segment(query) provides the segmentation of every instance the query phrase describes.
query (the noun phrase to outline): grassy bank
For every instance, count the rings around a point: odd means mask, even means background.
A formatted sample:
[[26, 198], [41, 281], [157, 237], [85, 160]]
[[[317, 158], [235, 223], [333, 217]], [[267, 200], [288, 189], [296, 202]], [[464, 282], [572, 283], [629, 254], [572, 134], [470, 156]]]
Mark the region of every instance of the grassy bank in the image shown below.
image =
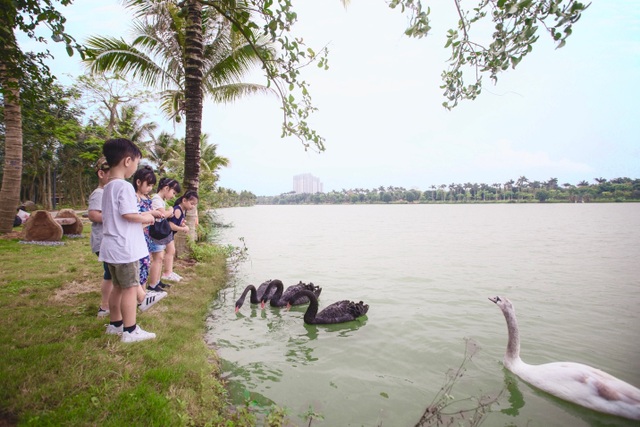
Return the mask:
[[90, 249], [87, 225], [83, 237], [75, 239], [63, 238], [64, 246], [43, 246], [18, 243], [18, 238], [0, 238], [0, 412], [0, 426], [17, 424], [54, 425], [148, 426], [187, 425], [241, 425], [229, 419], [226, 413], [226, 391], [218, 377], [216, 355], [203, 341], [204, 322], [211, 301], [227, 280], [225, 255], [221, 251], [209, 253], [205, 262], [192, 265], [178, 263], [176, 269], [185, 279], [170, 289], [169, 296], [145, 313], [138, 313], [138, 323], [144, 328], [157, 334], [157, 339], [128, 345], [120, 343], [119, 337], [104, 335], [104, 324], [109, 321], [96, 318], [102, 267]]

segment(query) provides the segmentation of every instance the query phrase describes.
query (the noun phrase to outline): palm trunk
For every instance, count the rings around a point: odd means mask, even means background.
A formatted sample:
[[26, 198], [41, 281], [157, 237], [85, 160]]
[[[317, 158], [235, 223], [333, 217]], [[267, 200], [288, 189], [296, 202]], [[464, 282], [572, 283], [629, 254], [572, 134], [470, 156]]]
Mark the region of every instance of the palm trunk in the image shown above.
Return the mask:
[[3, 90], [5, 122], [5, 147], [4, 170], [0, 195], [0, 233], [8, 233], [12, 230], [17, 208], [19, 206], [22, 169], [22, 122], [20, 100], [20, 93], [18, 79], [12, 77], [10, 72], [11, 64], [6, 64], [4, 52], [0, 48], [0, 86]]
[[[202, 79], [203, 75], [203, 55], [202, 4], [197, 0], [186, 0], [187, 20], [185, 46], [185, 113], [186, 123], [184, 180], [185, 190], [197, 191], [199, 187], [200, 157], [200, 146], [202, 119], [203, 101]], [[195, 240], [196, 232], [195, 220], [198, 211], [186, 216], [189, 233], [189, 237]], [[176, 245], [177, 254], [184, 253], [187, 245]]]

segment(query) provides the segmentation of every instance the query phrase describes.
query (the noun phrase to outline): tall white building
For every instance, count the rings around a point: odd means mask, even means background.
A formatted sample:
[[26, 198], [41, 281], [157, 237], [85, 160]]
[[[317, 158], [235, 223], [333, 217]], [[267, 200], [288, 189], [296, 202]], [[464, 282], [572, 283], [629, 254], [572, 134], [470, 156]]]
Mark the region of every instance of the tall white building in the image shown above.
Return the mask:
[[321, 180], [311, 174], [307, 173], [305, 174], [301, 174], [293, 176], [293, 191], [296, 193], [311, 193], [309, 194], [322, 193], [323, 191], [323, 184], [319, 181]]

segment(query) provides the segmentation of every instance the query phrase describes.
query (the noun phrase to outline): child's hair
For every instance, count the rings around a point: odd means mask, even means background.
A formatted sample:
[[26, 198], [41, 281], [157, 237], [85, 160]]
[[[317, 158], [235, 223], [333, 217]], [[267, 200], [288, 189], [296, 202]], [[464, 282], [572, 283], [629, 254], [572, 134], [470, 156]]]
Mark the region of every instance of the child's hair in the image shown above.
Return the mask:
[[181, 204], [183, 200], [189, 200], [193, 198], [199, 200], [198, 192], [191, 190], [185, 192], [185, 194], [178, 198], [174, 203], [174, 207], [179, 205]]
[[108, 163], [105, 157], [103, 156], [98, 159], [95, 166], [96, 174], [97, 176], [99, 171], [101, 171], [105, 172], [109, 171], [110, 168]]
[[157, 192], [159, 192], [162, 188], [167, 187], [171, 188], [172, 189], [177, 193], [181, 192], [181, 187], [177, 180], [165, 177], [162, 177], [158, 183], [158, 187]]
[[139, 148], [130, 140], [122, 138], [115, 139], [111, 139], [106, 141], [103, 147], [103, 153], [109, 166], [113, 167], [119, 164], [124, 159], [127, 157], [136, 158], [141, 158], [142, 154]]
[[133, 177], [133, 185], [135, 190], [138, 191], [138, 179], [142, 183], [146, 183], [153, 186], [156, 182], [156, 178], [155, 174], [150, 166], [146, 165], [136, 171]]

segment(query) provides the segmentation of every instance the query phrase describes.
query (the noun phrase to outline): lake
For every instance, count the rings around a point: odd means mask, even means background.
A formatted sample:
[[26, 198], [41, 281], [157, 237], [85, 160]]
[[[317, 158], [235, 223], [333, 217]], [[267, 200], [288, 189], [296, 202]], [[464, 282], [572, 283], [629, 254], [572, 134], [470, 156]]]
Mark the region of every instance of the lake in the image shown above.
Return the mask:
[[[640, 383], [640, 204], [462, 204], [458, 205], [368, 205], [260, 206], [216, 210], [217, 220], [234, 226], [220, 229], [219, 242], [240, 245], [243, 237], [250, 259], [241, 264], [231, 283], [213, 303], [207, 340], [218, 350], [234, 401], [241, 404], [247, 396], [264, 406], [274, 403], [287, 409], [292, 422], [306, 426], [303, 416], [310, 411], [323, 415], [312, 426], [414, 426], [443, 385], [449, 369], [457, 369], [464, 359], [467, 338], [480, 348], [450, 393], [456, 400], [504, 391], [484, 423], [490, 426], [623, 426], [636, 424], [567, 403], [534, 389], [507, 372], [501, 364], [508, 338], [504, 315], [487, 297], [508, 296], [517, 310], [524, 362], [535, 364], [557, 361], [575, 361], [597, 367], [638, 387]], [[234, 303], [248, 283], [257, 286], [267, 279], [281, 279], [286, 287], [302, 281], [321, 285], [320, 309], [343, 298], [370, 304], [368, 315], [358, 321], [337, 325], [305, 325], [302, 319], [306, 305], [289, 310], [250, 305], [248, 298], [238, 314], [234, 314]]]

